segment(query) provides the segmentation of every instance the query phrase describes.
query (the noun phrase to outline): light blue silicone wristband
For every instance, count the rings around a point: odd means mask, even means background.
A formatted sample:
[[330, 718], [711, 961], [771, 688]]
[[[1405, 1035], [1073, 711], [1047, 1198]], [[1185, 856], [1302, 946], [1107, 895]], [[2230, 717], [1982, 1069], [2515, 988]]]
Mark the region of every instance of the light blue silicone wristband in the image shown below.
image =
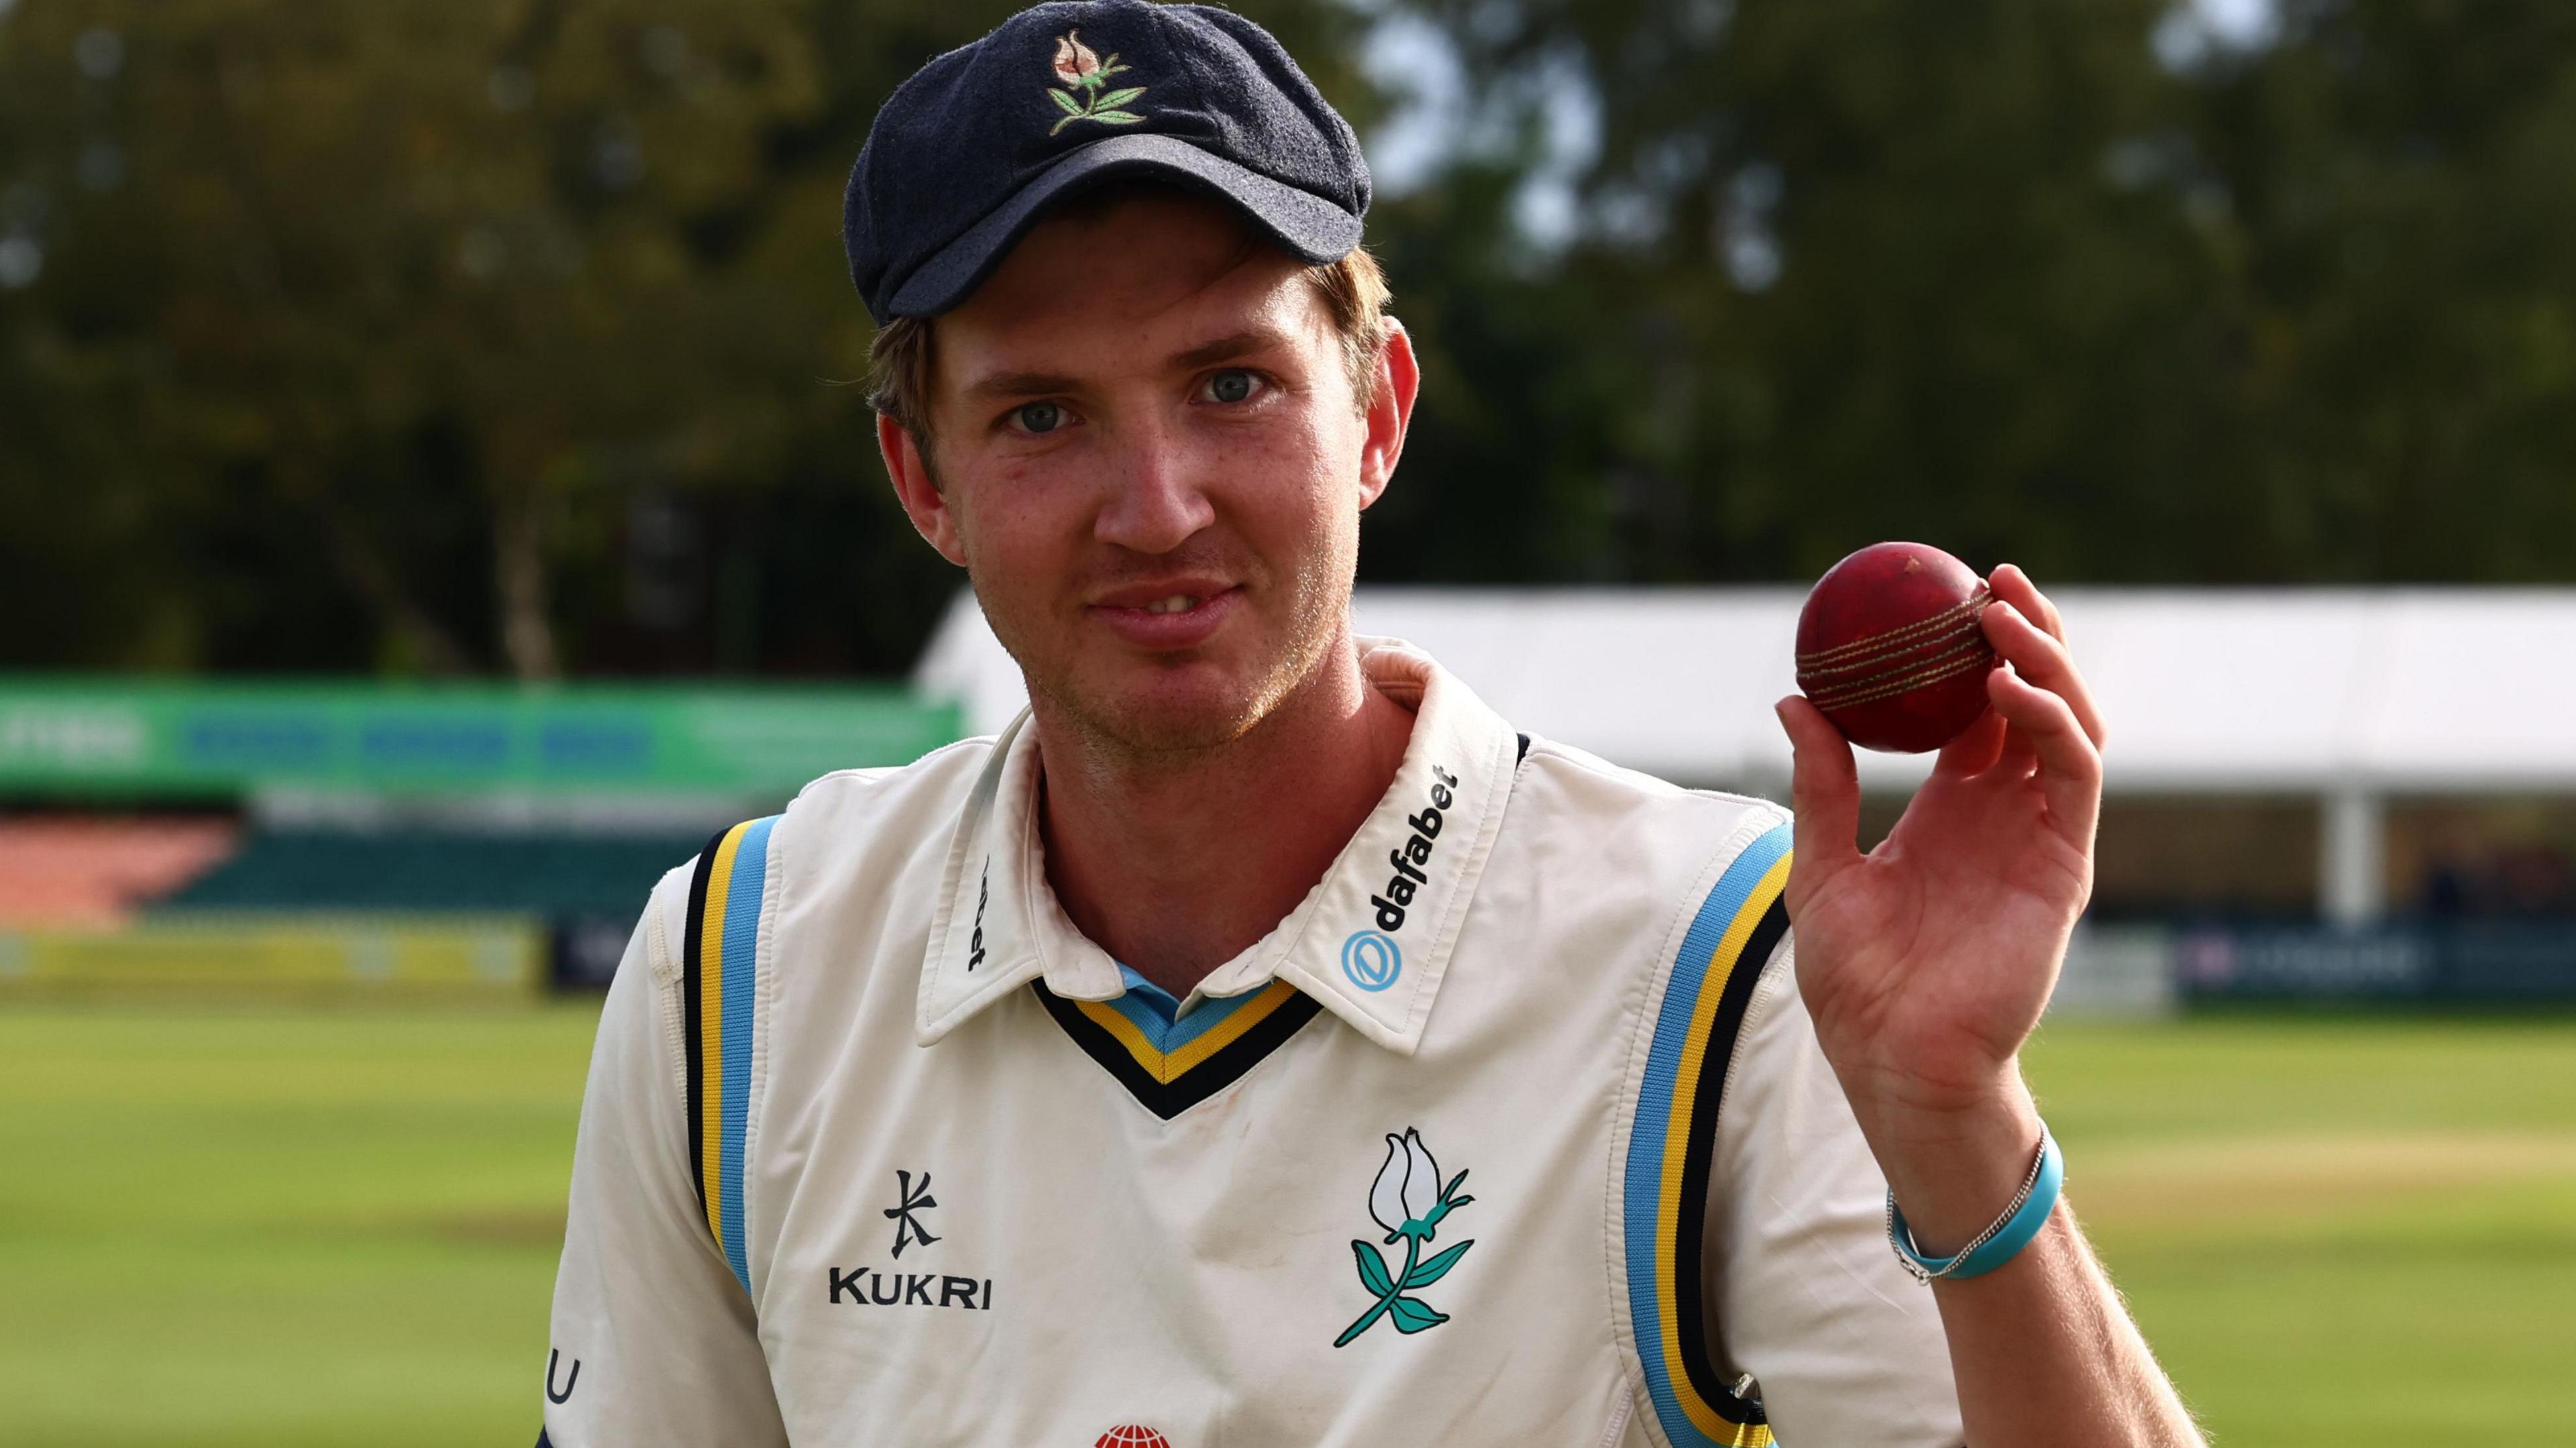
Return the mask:
[[1996, 1270], [2017, 1255], [2044, 1227], [2062, 1190], [2064, 1159], [2045, 1123], [2036, 1174], [2028, 1193], [1990, 1237], [1963, 1254], [1948, 1258], [1930, 1258], [1916, 1250], [1910, 1230], [1890, 1193], [1889, 1206], [1894, 1246], [1929, 1278], [1955, 1280], [1976, 1277]]

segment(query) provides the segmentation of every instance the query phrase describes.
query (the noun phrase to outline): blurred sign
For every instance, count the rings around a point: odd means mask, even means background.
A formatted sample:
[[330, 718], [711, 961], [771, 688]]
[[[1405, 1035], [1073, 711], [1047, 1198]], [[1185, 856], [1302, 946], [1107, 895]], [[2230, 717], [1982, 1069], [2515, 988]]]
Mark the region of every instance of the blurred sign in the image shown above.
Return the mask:
[[2364, 928], [2295, 925], [2195, 928], [2174, 937], [2174, 971], [2180, 991], [2190, 999], [2352, 1000], [2486, 1002], [2576, 999], [2576, 919], [2421, 922]]
[[2213, 926], [2191, 931], [2179, 944], [2177, 966], [2183, 990], [2195, 996], [2369, 998], [2406, 998], [2424, 995], [2433, 972], [2433, 944], [2422, 932], [2400, 928], [2363, 929], [2299, 926], [2227, 928]]
[[38, 930], [0, 932], [0, 995], [119, 992], [231, 995], [243, 994], [527, 997], [544, 981], [548, 933], [534, 918], [369, 918], [212, 916], [199, 919], [168, 919], [112, 931]]
[[633, 686], [311, 685], [134, 680], [0, 679], [0, 789], [66, 793], [150, 791], [212, 795], [275, 785], [415, 792], [514, 790], [757, 792], [787, 791], [833, 769], [904, 763], [961, 736], [959, 710], [892, 688], [657, 688]]
[[2085, 922], [2075, 929], [2047, 1009], [2052, 1019], [2072, 1016], [2145, 1018], [2172, 1015], [2180, 1006], [2174, 968], [2173, 932], [2168, 927], [2136, 924], [2101, 927]]
[[559, 990], [606, 990], [619, 969], [637, 922], [625, 917], [585, 914], [560, 917], [553, 922], [550, 959], [550, 985]]

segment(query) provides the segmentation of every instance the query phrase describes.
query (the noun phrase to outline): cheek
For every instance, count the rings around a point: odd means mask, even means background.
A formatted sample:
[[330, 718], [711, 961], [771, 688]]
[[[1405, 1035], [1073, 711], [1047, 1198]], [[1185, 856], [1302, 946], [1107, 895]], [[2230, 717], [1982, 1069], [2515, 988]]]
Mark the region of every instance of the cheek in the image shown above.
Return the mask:
[[1320, 546], [1355, 523], [1342, 515], [1356, 516], [1357, 451], [1324, 420], [1309, 416], [1241, 440], [1218, 459], [1222, 474], [1233, 480], [1244, 529], [1263, 547]]
[[1055, 592], [1076, 558], [1089, 525], [1075, 490], [1052, 486], [1038, 467], [1021, 463], [975, 479], [967, 504], [958, 509], [960, 537], [979, 595], [1016, 599], [1043, 597]]

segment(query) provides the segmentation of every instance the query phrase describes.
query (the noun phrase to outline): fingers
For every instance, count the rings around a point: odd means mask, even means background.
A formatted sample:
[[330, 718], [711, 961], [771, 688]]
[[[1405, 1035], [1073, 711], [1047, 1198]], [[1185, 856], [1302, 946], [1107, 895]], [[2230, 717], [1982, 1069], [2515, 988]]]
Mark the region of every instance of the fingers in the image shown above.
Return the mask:
[[1997, 567], [1988, 578], [1990, 593], [2011, 605], [2062, 644], [2067, 641], [2061, 614], [2054, 603], [2041, 593], [2027, 574], [2016, 565], [2006, 563]]
[[1995, 712], [2011, 727], [2015, 749], [2027, 748], [2038, 762], [2037, 780], [2051, 814], [2074, 841], [2089, 846], [2098, 816], [2102, 781], [2101, 757], [2066, 696], [2020, 678], [2012, 668], [1996, 669], [1989, 677], [1989, 696]]
[[2006, 725], [2004, 729], [2004, 741], [1992, 772], [1998, 778], [2012, 780], [2027, 779], [2038, 766], [2037, 752], [2028, 734], [2020, 728]]
[[2006, 725], [2000, 717], [1990, 712], [1978, 719], [1940, 749], [1935, 766], [1935, 773], [1965, 778], [1978, 775], [1993, 767], [2005, 745]]
[[1856, 843], [1861, 794], [1849, 740], [1806, 699], [1792, 694], [1774, 706], [1793, 749], [1792, 803], [1794, 814], [1795, 872], [1818, 880], [1859, 858]]
[[[2105, 742], [2106, 732], [2100, 711], [2059, 634], [2036, 625], [2031, 616], [1998, 589], [1996, 599], [1985, 608], [1981, 623], [1987, 639], [2023, 682], [2062, 697], [2087, 738], [2097, 750]], [[2022, 590], [2032, 599], [2037, 599], [2036, 591], [2028, 588], [2027, 579], [2019, 579]], [[2054, 609], [2042, 598], [2033, 606]]]

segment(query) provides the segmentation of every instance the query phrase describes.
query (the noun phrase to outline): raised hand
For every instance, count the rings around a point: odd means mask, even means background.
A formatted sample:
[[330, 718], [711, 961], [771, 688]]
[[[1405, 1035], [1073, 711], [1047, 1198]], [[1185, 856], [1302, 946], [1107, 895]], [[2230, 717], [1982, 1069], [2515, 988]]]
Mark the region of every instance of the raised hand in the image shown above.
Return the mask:
[[1950, 1224], [1953, 1195], [1971, 1232], [1984, 1224], [1975, 1205], [1999, 1179], [2005, 1196], [2037, 1143], [2036, 1119], [2019, 1079], [2016, 1056], [2052, 991], [2072, 927], [2089, 897], [2102, 776], [2100, 715], [2066, 647], [2059, 613], [2017, 567], [1995, 569], [1982, 628], [2004, 662], [1988, 680], [1993, 712], [1948, 746], [1888, 838], [1865, 856], [1856, 847], [1860, 791], [1850, 746], [1814, 706], [1793, 695], [1777, 707], [1793, 746], [1796, 855], [1787, 887], [1801, 989], [1822, 1045], [1907, 1212], [1929, 1244]]

